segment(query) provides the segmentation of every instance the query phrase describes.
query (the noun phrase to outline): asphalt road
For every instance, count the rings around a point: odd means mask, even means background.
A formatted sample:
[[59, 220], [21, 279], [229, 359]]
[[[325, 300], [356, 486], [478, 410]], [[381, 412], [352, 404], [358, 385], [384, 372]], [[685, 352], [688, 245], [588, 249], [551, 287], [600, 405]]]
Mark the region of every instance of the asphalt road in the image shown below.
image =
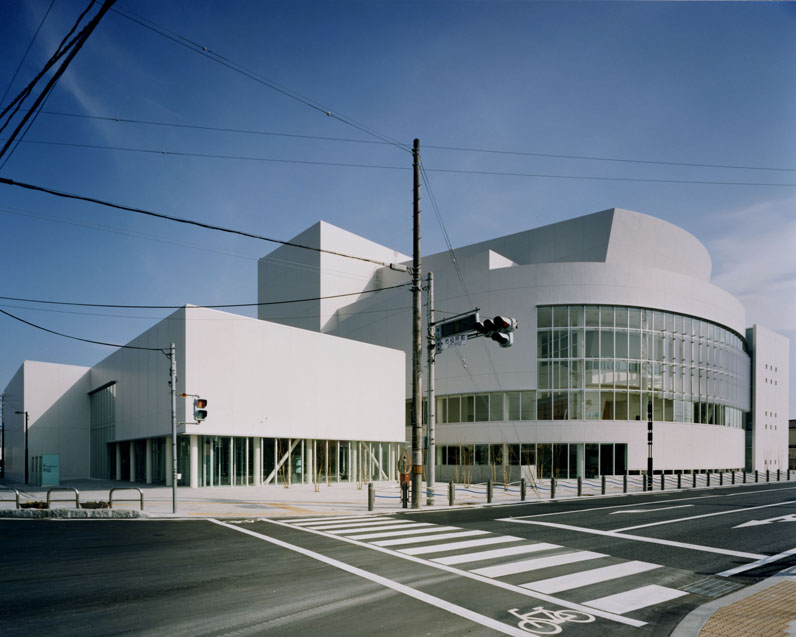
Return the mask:
[[796, 546], [796, 486], [774, 484], [557, 502], [419, 512], [374, 517], [312, 518], [275, 521], [147, 520], [0, 520], [3, 563], [0, 591], [0, 632], [5, 635], [143, 634], [200, 635], [301, 634], [305, 635], [514, 634], [559, 630], [566, 635], [668, 634], [688, 612], [717, 596], [746, 586], [796, 563], [796, 554], [782, 555]]

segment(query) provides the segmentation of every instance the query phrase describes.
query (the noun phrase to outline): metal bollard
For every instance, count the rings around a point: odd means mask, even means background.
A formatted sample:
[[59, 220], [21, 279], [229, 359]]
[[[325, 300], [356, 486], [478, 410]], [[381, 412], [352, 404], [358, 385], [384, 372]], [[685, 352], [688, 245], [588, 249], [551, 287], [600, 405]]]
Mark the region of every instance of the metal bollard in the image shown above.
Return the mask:
[[747, 475], [745, 469], [742, 473], [742, 483], [745, 484], [746, 484], [747, 479]]
[[695, 470], [692, 470], [692, 487], [694, 488], [696, 487], [697, 479], [697, 475]]
[[523, 477], [520, 482], [520, 491], [521, 501], [525, 501], [526, 499], [526, 481]]
[[577, 494], [579, 497], [582, 496], [582, 477], [578, 477], [577, 480]]
[[550, 488], [551, 494], [551, 499], [555, 499], [556, 479], [553, 477], [551, 477], [551, 484]]
[[647, 491], [647, 477], [645, 473], [641, 473], [642, 481], [642, 491], [645, 492]]
[[777, 475], [776, 479], [779, 483], [780, 479], [780, 469], [777, 469]]
[[493, 498], [493, 485], [491, 480], [487, 480], [487, 503], [491, 503]]
[[766, 469], [766, 482], [769, 482], [769, 475], [770, 473], [768, 469]]
[[372, 482], [368, 482], [368, 511], [374, 511], [375, 495], [374, 486]]
[[735, 471], [734, 469], [731, 473], [731, 484], [735, 485]]
[[759, 480], [759, 471], [757, 470], [755, 470], [754, 475], [755, 479], [755, 483], [757, 483]]
[[628, 487], [628, 475], [626, 471], [623, 476], [623, 493], [627, 493]]
[[710, 486], [710, 482], [711, 474], [709, 470], [707, 473], [706, 484], [706, 486]]
[[448, 500], [449, 506], [453, 506], [455, 501], [455, 492], [454, 483], [451, 481], [449, 481], [448, 486]]
[[408, 501], [409, 485], [405, 482], [401, 482], [401, 500], [402, 508], [408, 508]]
[[719, 485], [722, 486], [723, 486], [723, 477], [724, 473], [722, 472], [720, 472], [719, 477]]
[[660, 483], [661, 491], [665, 490], [665, 477], [664, 473], [661, 473], [660, 479]]
[[601, 494], [605, 496], [606, 490], [606, 476], [602, 474], [601, 479]]
[[677, 488], [678, 490], [682, 488], [682, 473], [678, 473], [677, 476]]

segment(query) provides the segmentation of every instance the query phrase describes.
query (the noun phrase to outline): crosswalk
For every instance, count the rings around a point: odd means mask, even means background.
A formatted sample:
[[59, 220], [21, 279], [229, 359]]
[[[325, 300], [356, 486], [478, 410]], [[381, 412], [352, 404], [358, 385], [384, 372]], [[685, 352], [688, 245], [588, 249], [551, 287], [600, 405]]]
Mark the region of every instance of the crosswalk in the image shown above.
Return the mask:
[[657, 581], [670, 583], [672, 570], [654, 563], [636, 560], [624, 560], [599, 552], [573, 549], [549, 542], [537, 542], [517, 536], [495, 534], [488, 531], [381, 516], [348, 516], [283, 520], [285, 524], [310, 531], [386, 549], [398, 556], [410, 556], [426, 560], [428, 564], [460, 569], [471, 574], [503, 582], [544, 595], [563, 595], [562, 599], [590, 608], [619, 615], [645, 609], [688, 595], [686, 591], [649, 581], [658, 574], [668, 573], [668, 577], [660, 576]]

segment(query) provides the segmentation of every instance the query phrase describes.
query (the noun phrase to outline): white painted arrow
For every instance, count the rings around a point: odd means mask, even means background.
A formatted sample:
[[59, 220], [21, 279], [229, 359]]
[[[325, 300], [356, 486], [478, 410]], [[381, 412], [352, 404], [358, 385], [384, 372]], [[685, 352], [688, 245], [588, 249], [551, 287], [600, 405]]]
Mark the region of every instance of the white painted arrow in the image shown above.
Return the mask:
[[611, 514], [630, 513], [643, 513], [674, 509], [690, 507], [695, 505], [688, 504], [686, 505], [681, 505], [666, 507], [659, 507], [648, 509], [631, 509], [619, 510], [611, 512]]
[[796, 522], [796, 514], [788, 514], [790, 515], [780, 516], [764, 520], [752, 520], [748, 522], [743, 523], [731, 528], [740, 528], [764, 525], [777, 522]]

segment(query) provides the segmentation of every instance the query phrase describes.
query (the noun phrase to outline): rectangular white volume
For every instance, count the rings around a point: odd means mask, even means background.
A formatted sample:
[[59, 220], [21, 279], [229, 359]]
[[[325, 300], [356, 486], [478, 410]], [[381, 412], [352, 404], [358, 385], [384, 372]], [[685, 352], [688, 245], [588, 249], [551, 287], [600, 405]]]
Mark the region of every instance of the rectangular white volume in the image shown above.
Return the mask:
[[687, 592], [657, 585], [649, 585], [621, 593], [608, 596], [582, 603], [587, 606], [613, 613], [622, 614], [635, 610], [681, 597], [688, 594]]
[[560, 576], [520, 585], [525, 588], [542, 593], [550, 594], [582, 587], [660, 568], [660, 565], [638, 561], [631, 561], [563, 576]]
[[365, 528], [375, 526], [391, 524], [394, 525], [406, 524], [411, 522], [411, 520], [395, 520], [385, 519], [380, 521], [354, 522], [339, 523], [317, 526], [306, 526], [303, 528], [311, 528], [315, 530], [347, 529], [354, 528]]
[[366, 516], [330, 516], [328, 517], [308, 519], [304, 518], [285, 520], [280, 520], [281, 522], [290, 523], [297, 526], [312, 526], [320, 524], [325, 524], [341, 522], [351, 522], [383, 521], [387, 521], [393, 519], [388, 517]]
[[458, 564], [489, 559], [499, 558], [512, 555], [517, 555], [530, 553], [559, 548], [562, 548], [558, 545], [546, 543], [535, 543], [535, 544], [516, 546], [464, 554], [432, 559], [432, 561], [442, 564], [449, 565]]
[[391, 523], [369, 527], [362, 527], [339, 529], [327, 531], [329, 534], [342, 535], [359, 533], [364, 532], [393, 530], [398, 529], [404, 529], [437, 526], [432, 523], [408, 523], [399, 525]]
[[489, 577], [497, 577], [557, 566], [583, 561], [605, 557], [607, 557], [603, 554], [589, 551], [580, 551], [576, 552], [569, 552], [547, 557], [538, 558], [494, 566], [471, 570], [472, 573]]
[[486, 538], [447, 543], [421, 547], [412, 547], [404, 549], [398, 549], [399, 552], [410, 555], [417, 555], [442, 552], [488, 545], [521, 541], [522, 538], [511, 536], [500, 536], [498, 537]]

